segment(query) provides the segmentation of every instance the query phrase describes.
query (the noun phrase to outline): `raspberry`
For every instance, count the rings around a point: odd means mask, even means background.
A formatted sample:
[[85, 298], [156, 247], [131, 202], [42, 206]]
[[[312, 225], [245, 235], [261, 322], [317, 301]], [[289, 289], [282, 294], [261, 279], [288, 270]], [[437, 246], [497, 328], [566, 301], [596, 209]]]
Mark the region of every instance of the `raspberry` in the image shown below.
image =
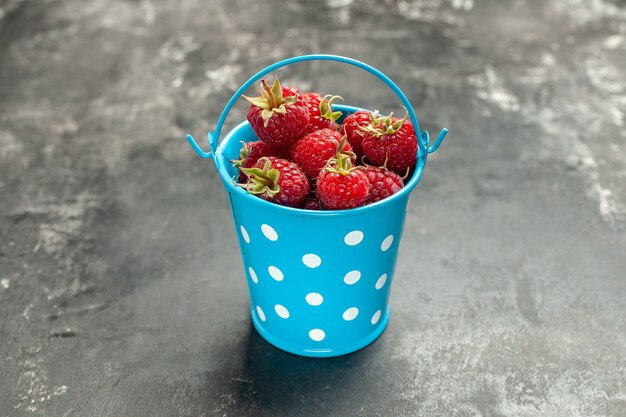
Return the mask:
[[317, 182], [317, 195], [322, 204], [326, 209], [335, 210], [349, 209], [363, 205], [367, 196], [369, 183], [366, 175], [359, 169], [352, 168], [349, 156], [337, 153], [337, 158], [320, 172]]
[[369, 184], [368, 194], [364, 204], [370, 204], [388, 197], [399, 191], [404, 186], [402, 178], [397, 174], [382, 167], [367, 166], [363, 169], [363, 173], [367, 176]]
[[362, 146], [362, 142], [366, 132], [361, 128], [367, 126], [368, 126], [376, 115], [366, 111], [358, 111], [345, 118], [341, 130], [342, 133], [347, 136], [347, 140], [359, 160], [364, 154]]
[[[240, 158], [237, 160], [231, 161], [236, 167], [243, 168], [248, 168], [252, 167], [257, 163], [258, 159], [264, 156], [274, 156], [281, 157], [285, 152], [279, 149], [273, 147], [268, 143], [260, 140], [244, 143], [240, 151]], [[242, 182], [246, 181], [247, 177], [240, 169], [239, 171], [239, 181]]]
[[[316, 179], [322, 169], [326, 164], [336, 153], [343, 136], [338, 132], [330, 129], [323, 129], [310, 133], [292, 145], [289, 152], [292, 161], [296, 162], [310, 179]], [[353, 148], [346, 142], [340, 152], [351, 153]]]
[[318, 93], [306, 93], [302, 96], [308, 108], [310, 116], [309, 125], [305, 133], [306, 134], [313, 132], [317, 130], [327, 128], [335, 131], [339, 130], [339, 126], [335, 121], [340, 118], [342, 113], [338, 111], [333, 112], [331, 107], [334, 100], [341, 97], [328, 95], [322, 98]]
[[286, 148], [303, 136], [308, 126], [310, 117], [306, 103], [301, 98], [299, 90], [292, 87], [281, 87], [277, 77], [271, 88], [266, 80], [262, 80], [261, 96], [253, 98], [243, 96], [251, 103], [247, 114], [247, 118], [253, 130], [260, 139], [277, 148]]
[[366, 156], [372, 164], [380, 166], [384, 165], [389, 169], [400, 175], [404, 175], [415, 166], [417, 155], [417, 141], [413, 126], [409, 120], [395, 118], [390, 115], [389, 116], [378, 119], [364, 129], [367, 133], [363, 139], [362, 146]]
[[304, 204], [304, 208], [308, 210], [321, 210], [321, 206], [320, 202], [316, 196], [312, 195], [307, 198]]

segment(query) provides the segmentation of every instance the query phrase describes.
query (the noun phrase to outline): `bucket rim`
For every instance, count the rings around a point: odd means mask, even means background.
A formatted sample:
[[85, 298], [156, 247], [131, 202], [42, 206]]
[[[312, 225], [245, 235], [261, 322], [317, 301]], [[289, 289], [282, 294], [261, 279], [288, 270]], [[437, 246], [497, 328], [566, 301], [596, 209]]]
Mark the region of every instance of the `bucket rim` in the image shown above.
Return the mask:
[[[266, 201], [247, 192], [243, 188], [236, 185], [233, 177], [228, 173], [229, 161], [224, 152], [228, 144], [236, 132], [249, 125], [249, 121], [243, 121], [231, 129], [219, 144], [215, 154], [215, 161], [216, 167], [225, 188], [228, 193], [237, 193], [247, 200], [252, 204], [284, 214], [306, 217], [320, 217], [353, 216], [365, 214], [369, 212], [374, 211], [379, 207], [389, 204], [396, 200], [403, 198], [408, 197], [421, 178], [426, 163], [427, 155], [418, 145], [416, 168], [410, 179], [400, 191], [386, 198], [371, 204], [351, 209], [341, 210], [309, 210], [284, 206]], [[347, 105], [333, 104], [333, 108], [351, 113], [361, 110], [372, 111], [363, 108]], [[228, 163], [223, 163], [225, 159]]]

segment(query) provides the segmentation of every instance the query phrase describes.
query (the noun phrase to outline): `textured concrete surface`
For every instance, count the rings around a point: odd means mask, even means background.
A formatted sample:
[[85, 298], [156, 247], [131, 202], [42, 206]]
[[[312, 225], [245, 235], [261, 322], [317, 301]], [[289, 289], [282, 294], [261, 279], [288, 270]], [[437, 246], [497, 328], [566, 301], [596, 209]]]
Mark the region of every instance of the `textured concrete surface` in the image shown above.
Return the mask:
[[[626, 2], [605, 0], [488, 1], [454, 0], [201, 1], [129, 0], [0, 1], [0, 416], [39, 416], [626, 416]], [[410, 96], [425, 128], [450, 127], [451, 134], [431, 160], [412, 200], [392, 293], [392, 318], [385, 336], [365, 350], [343, 358], [316, 360], [296, 357], [272, 348], [251, 328], [245, 284], [227, 201], [212, 165], [195, 157], [183, 139], [188, 130], [200, 138], [211, 129], [231, 92], [253, 72], [278, 59], [312, 51], [336, 53], [361, 59], [386, 71]], [[392, 111], [397, 102], [368, 76], [336, 64], [297, 65], [280, 73], [285, 81], [343, 95], [350, 104]], [[245, 105], [240, 103], [229, 122], [243, 120]]]

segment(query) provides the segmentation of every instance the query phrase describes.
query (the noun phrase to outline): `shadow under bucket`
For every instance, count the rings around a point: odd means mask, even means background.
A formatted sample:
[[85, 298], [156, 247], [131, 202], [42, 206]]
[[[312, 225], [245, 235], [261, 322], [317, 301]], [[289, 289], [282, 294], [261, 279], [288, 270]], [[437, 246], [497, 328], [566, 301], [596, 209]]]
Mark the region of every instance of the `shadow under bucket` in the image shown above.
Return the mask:
[[[304, 60], [334, 60], [358, 66], [376, 75], [393, 88], [404, 103], [408, 101], [393, 82], [371, 67], [348, 58], [323, 55], [310, 55], [279, 62], [255, 75], [235, 93], [221, 117], [215, 135], [209, 134], [210, 152], [203, 152], [189, 135], [189, 143], [202, 157], [212, 157], [228, 194], [243, 260], [251, 302], [251, 315], [254, 326], [266, 340], [280, 349], [303, 356], [328, 357], [351, 353], [368, 345], [382, 334], [389, 320], [389, 295], [410, 194], [419, 181], [429, 152], [435, 151], [447, 131], [443, 130], [434, 146], [428, 147], [428, 134], [418, 135], [419, 148], [416, 168], [405, 187], [391, 197], [367, 206], [341, 211], [311, 211], [286, 207], [270, 203], [250, 194], [234, 184], [237, 171], [230, 161], [238, 158], [241, 143], [257, 139], [248, 122], [243, 122], [230, 131], [217, 147], [217, 139], [226, 113], [247, 87], [270, 71], [293, 62]], [[333, 109], [342, 111], [344, 117], [360, 109], [351, 106], [333, 105]], [[413, 109], [407, 104], [416, 132], [420, 132]]]

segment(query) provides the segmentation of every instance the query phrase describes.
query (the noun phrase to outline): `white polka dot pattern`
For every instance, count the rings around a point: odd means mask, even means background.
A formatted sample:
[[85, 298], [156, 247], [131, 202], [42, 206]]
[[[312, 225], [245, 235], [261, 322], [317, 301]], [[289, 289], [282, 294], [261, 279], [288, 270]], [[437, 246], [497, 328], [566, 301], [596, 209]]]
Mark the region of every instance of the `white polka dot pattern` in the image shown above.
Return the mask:
[[386, 237], [381, 244], [381, 250], [384, 252], [388, 250], [392, 244], [394, 239], [393, 235], [390, 235]]
[[353, 320], [357, 317], [359, 312], [358, 308], [355, 307], [351, 307], [344, 312], [342, 316], [344, 320], [349, 321]]
[[318, 342], [324, 340], [326, 336], [325, 332], [321, 329], [313, 329], [309, 331], [309, 337], [314, 341]]
[[387, 274], [382, 274], [384, 275], [381, 275], [375, 284], [375, 286], [376, 290], [380, 290], [385, 284], [387, 280]]
[[255, 272], [252, 267], [249, 267], [248, 272], [249, 270], [249, 274], [253, 282], [256, 284], [258, 283], [258, 278]]
[[266, 321], [266, 317], [263, 311], [260, 306], [257, 306], [256, 309], [258, 317], [264, 322]]
[[371, 319], [371, 324], [373, 325], [377, 324], [380, 318], [381, 314], [381, 310], [377, 310], [374, 314]]
[[318, 306], [322, 304], [324, 299], [322, 295], [318, 293], [313, 292], [308, 294], [307, 294], [305, 298], [307, 303], [313, 306]]
[[282, 318], [285, 319], [289, 318], [290, 314], [288, 310], [283, 306], [279, 304], [276, 304], [274, 308], [277, 315]]
[[268, 266], [268, 271], [270, 275], [273, 279], [277, 281], [281, 281], [284, 279], [284, 275], [282, 271], [276, 267], [274, 266]]
[[302, 257], [302, 261], [307, 267], [312, 268], [316, 268], [320, 266], [322, 262], [321, 258], [317, 255], [315, 254], [307, 254]]
[[250, 239], [249, 235], [247, 231], [244, 227], [243, 224], [240, 228], [241, 234], [245, 242], [249, 244], [250, 243]]
[[364, 236], [363, 232], [359, 231], [352, 231], [347, 234], [344, 238], [344, 243], [349, 246], [355, 246], [362, 242]]
[[[329, 243], [328, 248], [316, 246], [315, 253], [304, 253], [296, 264], [287, 254], [293, 253], [293, 248], [282, 247], [293, 244], [293, 238], [288, 235], [281, 242], [275, 228], [265, 223], [259, 227], [265, 239], [252, 239], [243, 223], [239, 228], [242, 241], [249, 245], [247, 251], [263, 250], [264, 258], [252, 258], [256, 268], [266, 268], [270, 277], [280, 284], [271, 284], [266, 275], [259, 276], [252, 266], [248, 266], [248, 275], [255, 286], [250, 287], [251, 295], [258, 291], [266, 291], [267, 284], [276, 285], [275, 295], [263, 296], [262, 303], [272, 303], [276, 317], [272, 314], [268, 317], [259, 304], [255, 306], [255, 314], [257, 319], [270, 329], [283, 320], [290, 320], [284, 325], [295, 331], [305, 322], [313, 325], [307, 329], [299, 329], [308, 332], [308, 339], [317, 343], [327, 340], [327, 330], [332, 334], [332, 343], [359, 328], [361, 322], [369, 320], [375, 327], [380, 321], [383, 311], [379, 309], [372, 314], [370, 308], [372, 300], [359, 297], [379, 297], [387, 292], [377, 292], [385, 287], [389, 278], [387, 273], [382, 273], [376, 280], [372, 289], [372, 274], [369, 258], [377, 256], [368, 249], [380, 242], [380, 251], [385, 252], [391, 248], [394, 242], [394, 234], [388, 234], [378, 237], [370, 235], [370, 239], [365, 241], [365, 233], [361, 230], [353, 230], [346, 233], [339, 238], [345, 246], [333, 246]], [[363, 277], [369, 288], [361, 286], [357, 290], [346, 287], [335, 293], [330, 285], [343, 285], [352, 286], [358, 283]], [[292, 297], [294, 285], [301, 286], [304, 291], [304, 300]], [[308, 269], [320, 269], [320, 275], [301, 275]], [[348, 257], [348, 253], [359, 254], [365, 258]], [[338, 310], [336, 303], [350, 302]], [[343, 265], [346, 269], [337, 276], [337, 269]], [[284, 283], [285, 271], [290, 278], [288, 282]], [[281, 269], [273, 264], [272, 259], [280, 264]], [[360, 268], [350, 270], [350, 264]], [[354, 260], [364, 259], [362, 265]], [[307, 249], [305, 241], [300, 249]], [[303, 310], [308, 305], [316, 308]], [[271, 242], [277, 242], [275, 246], [269, 246]], [[350, 249], [360, 244], [360, 248]], [[343, 272], [343, 284], [340, 280]], [[322, 293], [328, 296], [327, 301]]]
[[265, 237], [271, 241], [277, 241], [278, 239], [278, 235], [275, 229], [269, 225], [265, 224], [261, 225], [261, 230]]
[[352, 285], [359, 281], [361, 277], [361, 272], [357, 270], [355, 270], [348, 272], [344, 277], [344, 282], [349, 285]]

